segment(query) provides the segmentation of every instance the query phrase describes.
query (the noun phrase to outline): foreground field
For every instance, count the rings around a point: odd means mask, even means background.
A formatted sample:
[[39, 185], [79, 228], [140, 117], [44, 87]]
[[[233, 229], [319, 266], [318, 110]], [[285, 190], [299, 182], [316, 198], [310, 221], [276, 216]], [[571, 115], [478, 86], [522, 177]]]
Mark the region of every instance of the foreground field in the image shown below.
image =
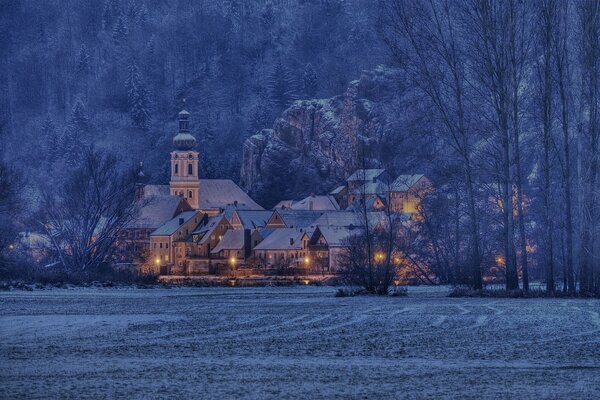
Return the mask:
[[441, 398], [600, 399], [600, 300], [532, 299], [448, 299], [442, 289], [411, 289], [407, 298], [334, 298], [332, 288], [270, 288], [82, 289], [0, 293], [0, 398], [233, 398], [266, 399], [301, 398]]

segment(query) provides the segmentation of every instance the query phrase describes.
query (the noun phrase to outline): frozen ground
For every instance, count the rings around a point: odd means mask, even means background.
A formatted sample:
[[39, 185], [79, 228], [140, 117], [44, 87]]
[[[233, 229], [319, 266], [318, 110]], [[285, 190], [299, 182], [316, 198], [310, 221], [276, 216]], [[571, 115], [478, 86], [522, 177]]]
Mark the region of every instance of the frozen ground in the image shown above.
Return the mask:
[[205, 398], [209, 399], [366, 398], [577, 399], [600, 399], [600, 300], [447, 299], [439, 289], [410, 289], [408, 298], [334, 298], [332, 288], [290, 287], [286, 288], [185, 288], [148, 290], [136, 289], [87, 289], [0, 293], [0, 398]]

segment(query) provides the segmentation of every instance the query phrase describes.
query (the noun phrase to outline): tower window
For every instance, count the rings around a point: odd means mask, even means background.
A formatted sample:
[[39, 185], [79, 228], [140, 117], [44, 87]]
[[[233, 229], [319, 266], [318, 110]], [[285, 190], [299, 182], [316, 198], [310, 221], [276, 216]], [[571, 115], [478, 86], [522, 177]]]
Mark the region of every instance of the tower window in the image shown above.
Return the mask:
[[192, 198], [193, 197], [193, 193], [194, 192], [190, 191], [188, 193], [188, 198]]
[[175, 164], [174, 170], [174, 174], [178, 175], [177, 174], [179, 173], [178, 168], [178, 164]]
[[192, 175], [193, 174], [192, 170], [193, 172], [193, 167], [192, 163], [189, 163], [188, 166], [188, 175]]

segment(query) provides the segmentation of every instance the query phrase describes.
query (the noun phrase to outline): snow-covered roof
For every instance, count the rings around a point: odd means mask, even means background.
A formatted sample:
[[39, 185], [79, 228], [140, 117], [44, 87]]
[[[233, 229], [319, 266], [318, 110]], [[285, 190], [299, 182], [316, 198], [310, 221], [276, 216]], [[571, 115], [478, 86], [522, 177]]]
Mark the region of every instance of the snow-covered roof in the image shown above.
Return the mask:
[[170, 187], [167, 185], [145, 185], [143, 188], [144, 197], [148, 197], [166, 195], [170, 195]]
[[[239, 210], [234, 213], [239, 219], [242, 225], [243, 229], [253, 229], [266, 226], [267, 222], [271, 217], [274, 211], [264, 210]], [[231, 223], [231, 221], [233, 217], [229, 219]]]
[[248, 209], [263, 210], [264, 209], [252, 199], [237, 185], [233, 181], [226, 179], [200, 179], [200, 209], [206, 210], [213, 209], [224, 209], [225, 207], [237, 204], [240, 207], [244, 207]]
[[310, 237], [310, 233], [305, 230], [293, 228], [283, 228], [279, 229], [276, 229], [254, 248], [256, 250], [298, 250], [302, 249], [303, 244], [301, 239], [304, 234], [308, 234]]
[[363, 195], [361, 194], [370, 195], [376, 194], [379, 195], [384, 196], [389, 189], [388, 185], [384, 183], [380, 182], [370, 182], [365, 183], [353, 190], [353, 194]]
[[184, 199], [177, 196], [165, 195], [147, 195], [145, 190], [145, 203], [140, 210], [138, 215], [135, 220], [128, 224], [126, 228], [141, 228], [156, 229], [174, 217], [177, 213], [177, 211], [186, 211], [191, 210], [191, 208]]
[[408, 190], [424, 176], [423, 174], [415, 174], [413, 175], [400, 175], [390, 186], [390, 190], [393, 191], [403, 192]]
[[345, 185], [341, 185], [343, 186], [339, 186], [330, 192], [331, 195], [336, 195], [342, 192], [346, 187]]
[[323, 211], [299, 210], [292, 210], [288, 209], [286, 210], [280, 210], [276, 211], [281, 217], [283, 221], [288, 228], [306, 228], [310, 226], [314, 226], [314, 221], [318, 219], [323, 213]]
[[219, 241], [217, 245], [211, 252], [215, 254], [223, 250], [236, 250], [240, 249], [244, 247], [244, 230], [228, 230], [223, 236], [223, 238]]
[[383, 169], [358, 169], [346, 179], [348, 182], [355, 181], [371, 181], [377, 178], [386, 171]]
[[[181, 226], [200, 214], [200, 211], [186, 211], [179, 214], [175, 217], [170, 220], [151, 233], [151, 236], [169, 236], [176, 232], [179, 228]], [[200, 222], [199, 218], [197, 222]]]
[[[326, 212], [314, 222], [314, 226], [325, 227], [359, 227], [365, 223], [362, 221], [363, 217], [360, 213], [352, 211], [339, 211], [335, 212]], [[381, 211], [367, 212], [367, 217], [372, 225], [385, 220], [385, 213]]]
[[324, 195], [312, 196], [312, 195], [293, 204], [291, 207], [292, 210], [313, 210], [317, 211], [334, 210], [339, 210], [339, 206], [336, 200], [331, 196]]
[[358, 232], [354, 230], [347, 227], [333, 226], [318, 226], [316, 231], [314, 232], [313, 236], [318, 236], [319, 233], [323, 236], [329, 247], [341, 247], [345, 246], [345, 242], [351, 234]]
[[291, 208], [291, 207], [294, 203], [294, 201], [292, 200], [282, 200], [273, 207], [272, 210], [282, 209]]

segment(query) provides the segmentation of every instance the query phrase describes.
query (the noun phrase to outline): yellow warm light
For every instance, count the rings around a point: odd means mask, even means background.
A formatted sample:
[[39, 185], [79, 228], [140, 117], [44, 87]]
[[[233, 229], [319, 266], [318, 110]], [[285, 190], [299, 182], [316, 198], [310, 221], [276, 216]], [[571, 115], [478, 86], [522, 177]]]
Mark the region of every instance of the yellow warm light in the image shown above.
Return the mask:
[[235, 264], [236, 260], [236, 259], [235, 257], [231, 257], [230, 259], [230, 263], [233, 264]]
[[157, 265], [160, 264], [160, 258], [157, 257], [155, 261], [155, 262]]
[[310, 261], [310, 258], [309, 257], [305, 257], [304, 260], [304, 261], [307, 265]]
[[386, 256], [382, 253], [380, 252], [375, 254], [375, 259], [378, 261], [380, 261], [384, 259], [385, 257]]
[[308, 285], [310, 282], [310, 280], [306, 279], [302, 281], [304, 282], [303, 283], [306, 285]]
[[501, 256], [497, 256], [495, 259], [496, 263], [499, 265], [503, 265], [504, 263], [504, 258]]

